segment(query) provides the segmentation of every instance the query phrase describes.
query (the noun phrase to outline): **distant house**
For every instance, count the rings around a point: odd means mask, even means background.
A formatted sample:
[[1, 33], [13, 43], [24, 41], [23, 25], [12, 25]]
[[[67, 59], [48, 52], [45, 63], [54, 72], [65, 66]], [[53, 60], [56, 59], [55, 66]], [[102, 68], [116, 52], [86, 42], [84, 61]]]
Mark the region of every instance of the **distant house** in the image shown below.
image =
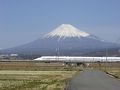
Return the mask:
[[9, 55], [5, 54], [1, 54], [3, 55], [0, 55], [0, 59], [9, 59]]
[[0, 54], [0, 59], [17, 59], [18, 55], [19, 54], [9, 54], [11, 55], [6, 54], [2, 54], [1, 56]]
[[17, 59], [18, 55], [19, 54], [11, 54], [9, 55], [10, 59]]

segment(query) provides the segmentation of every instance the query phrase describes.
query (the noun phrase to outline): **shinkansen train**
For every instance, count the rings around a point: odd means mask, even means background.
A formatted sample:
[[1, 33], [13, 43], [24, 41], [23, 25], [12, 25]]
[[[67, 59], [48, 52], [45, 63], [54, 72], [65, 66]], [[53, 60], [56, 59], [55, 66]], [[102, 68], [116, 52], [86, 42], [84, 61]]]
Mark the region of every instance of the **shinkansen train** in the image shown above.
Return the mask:
[[120, 57], [84, 57], [70, 56], [44, 56], [34, 59], [35, 61], [48, 62], [59, 62], [72, 63], [78, 63], [91, 62], [120, 62]]

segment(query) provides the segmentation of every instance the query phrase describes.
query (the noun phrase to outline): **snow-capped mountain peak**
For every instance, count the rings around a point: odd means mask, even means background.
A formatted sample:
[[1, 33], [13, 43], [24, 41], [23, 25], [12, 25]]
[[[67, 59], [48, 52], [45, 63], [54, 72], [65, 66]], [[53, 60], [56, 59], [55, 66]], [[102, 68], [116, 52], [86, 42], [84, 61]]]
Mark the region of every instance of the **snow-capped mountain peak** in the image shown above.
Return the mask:
[[63, 24], [61, 25], [57, 28], [51, 32], [45, 35], [47, 37], [52, 37], [56, 36], [61, 38], [62, 37], [87, 37], [91, 35], [87, 33], [80, 30], [69, 24]]

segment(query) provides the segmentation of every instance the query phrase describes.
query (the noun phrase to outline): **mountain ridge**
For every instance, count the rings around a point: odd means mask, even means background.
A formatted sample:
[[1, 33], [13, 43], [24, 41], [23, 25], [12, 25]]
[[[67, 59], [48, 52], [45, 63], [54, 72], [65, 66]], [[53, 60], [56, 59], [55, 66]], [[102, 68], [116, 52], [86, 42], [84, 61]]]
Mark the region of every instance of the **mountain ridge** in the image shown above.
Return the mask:
[[[120, 46], [114, 43], [109, 43], [102, 40], [95, 36], [82, 31], [81, 31], [78, 34], [79, 30], [78, 32], [79, 29], [75, 28], [71, 25], [67, 24], [68, 25], [64, 24], [60, 25], [57, 29], [57, 31], [55, 28], [52, 32], [52, 35], [51, 32], [38, 39], [34, 41], [17, 47], [12, 47], [14, 48], [7, 49], [1, 52], [10, 53], [14, 53], [27, 55], [31, 55], [31, 53], [35, 55], [41, 55], [39, 56], [48, 55], [57, 55], [58, 53], [58, 48], [59, 50], [59, 55], [68, 56], [74, 56], [78, 55], [78, 56], [82, 55], [86, 53], [102, 50], [108, 49], [111, 48], [118, 47]], [[61, 30], [62, 32], [62, 34], [58, 31]], [[72, 30], [68, 30], [70, 29], [72, 28]], [[81, 35], [81, 32], [83, 33]], [[76, 32], [74, 33], [71, 32]], [[62, 26], [62, 30], [61, 28]], [[54, 31], [55, 30], [55, 33]], [[66, 32], [68, 33], [65, 33]]]

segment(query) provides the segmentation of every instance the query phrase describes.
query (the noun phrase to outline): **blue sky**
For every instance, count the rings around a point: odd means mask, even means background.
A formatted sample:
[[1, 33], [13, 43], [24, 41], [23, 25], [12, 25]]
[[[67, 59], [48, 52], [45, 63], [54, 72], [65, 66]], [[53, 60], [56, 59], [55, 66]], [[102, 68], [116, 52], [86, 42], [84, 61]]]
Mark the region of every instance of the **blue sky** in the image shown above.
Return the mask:
[[115, 42], [118, 38], [120, 38], [120, 0], [0, 0], [0, 48], [8, 48], [27, 43], [34, 40], [38, 38], [43, 34], [49, 32], [58, 26], [64, 23], [71, 24], [80, 29], [84, 31], [95, 35], [103, 39], [111, 42]]

